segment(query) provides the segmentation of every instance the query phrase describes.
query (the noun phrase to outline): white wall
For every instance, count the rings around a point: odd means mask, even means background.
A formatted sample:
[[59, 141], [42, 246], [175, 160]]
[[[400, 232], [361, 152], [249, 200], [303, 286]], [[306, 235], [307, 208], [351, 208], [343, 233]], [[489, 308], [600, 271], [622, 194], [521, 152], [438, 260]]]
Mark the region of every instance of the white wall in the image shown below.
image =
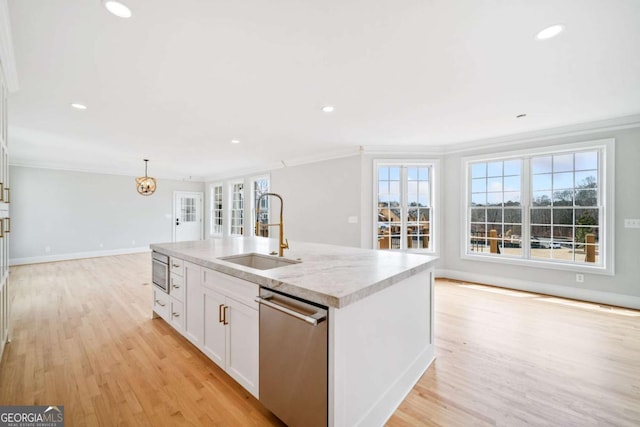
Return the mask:
[[[271, 172], [271, 189], [282, 196], [284, 200], [285, 235], [290, 240], [295, 240], [357, 247], [361, 245], [360, 225], [361, 219], [361, 159], [359, 155], [306, 164], [278, 169]], [[276, 219], [279, 212], [278, 201], [273, 201], [272, 206], [272, 217]], [[357, 216], [358, 223], [348, 223], [349, 216]]]
[[12, 264], [39, 262], [147, 250], [150, 243], [167, 242], [172, 240], [173, 191], [203, 191], [204, 183], [158, 179], [158, 189], [152, 196], [141, 196], [136, 191], [134, 177], [10, 166], [12, 234], [10, 250]]
[[[446, 237], [442, 253], [444, 264], [440, 274], [449, 277], [529, 290], [587, 300], [640, 308], [640, 229], [627, 229], [623, 227], [624, 218], [640, 218], [640, 142], [640, 128], [593, 133], [576, 136], [551, 138], [541, 141], [482, 150], [447, 156], [443, 168], [445, 172], [444, 194], [444, 208], [445, 212], [443, 233]], [[584, 283], [576, 283], [575, 272], [465, 260], [461, 259], [461, 246], [462, 242], [460, 222], [462, 218], [461, 195], [464, 190], [464, 175], [461, 158], [468, 155], [492, 153], [541, 146], [596, 140], [615, 137], [615, 276], [608, 276], [586, 273]]]

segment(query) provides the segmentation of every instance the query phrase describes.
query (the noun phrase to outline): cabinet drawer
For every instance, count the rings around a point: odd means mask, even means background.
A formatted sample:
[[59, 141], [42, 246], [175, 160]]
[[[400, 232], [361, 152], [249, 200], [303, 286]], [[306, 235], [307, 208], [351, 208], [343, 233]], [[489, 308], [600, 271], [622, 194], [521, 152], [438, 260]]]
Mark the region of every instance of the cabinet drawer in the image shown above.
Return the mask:
[[170, 260], [170, 269], [171, 273], [179, 276], [183, 276], [184, 274], [184, 262], [182, 259], [171, 257]]
[[168, 294], [159, 289], [154, 287], [153, 304], [153, 311], [158, 315], [164, 319], [168, 321], [169, 319], [170, 302], [170, 298]]
[[208, 288], [234, 298], [238, 301], [250, 307], [257, 309], [258, 305], [254, 300], [259, 293], [259, 285], [245, 280], [207, 268], [202, 268], [202, 285]]
[[172, 297], [183, 302], [184, 302], [185, 291], [184, 278], [173, 273], [171, 273], [170, 280], [170, 290], [169, 292]]
[[183, 332], [185, 323], [184, 316], [184, 306], [182, 302], [172, 297], [171, 300], [170, 319], [169, 321], [178, 331]]

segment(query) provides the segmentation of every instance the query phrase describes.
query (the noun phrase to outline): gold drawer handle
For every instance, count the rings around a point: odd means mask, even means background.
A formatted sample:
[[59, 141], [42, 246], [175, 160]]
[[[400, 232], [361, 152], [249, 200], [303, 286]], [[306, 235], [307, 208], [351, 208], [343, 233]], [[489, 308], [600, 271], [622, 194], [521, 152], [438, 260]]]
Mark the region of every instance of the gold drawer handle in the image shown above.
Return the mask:
[[180, 317], [180, 314], [176, 312], [174, 312], [173, 311], [172, 316], [178, 318], [176, 317]]
[[8, 217], [4, 219], [8, 220], [7, 221], [7, 225], [6, 229], [3, 230], [4, 232], [9, 233], [11, 232], [11, 221], [10, 217]]
[[[9, 203], [10, 203], [10, 189], [8, 186], [7, 188], [5, 188], [7, 196], [5, 201], [4, 199], [4, 202]], [[3, 191], [3, 195], [4, 197], [4, 193]]]
[[160, 300], [155, 300], [156, 304], [162, 306], [160, 307], [165, 307], [166, 305], [167, 304], [162, 304]]

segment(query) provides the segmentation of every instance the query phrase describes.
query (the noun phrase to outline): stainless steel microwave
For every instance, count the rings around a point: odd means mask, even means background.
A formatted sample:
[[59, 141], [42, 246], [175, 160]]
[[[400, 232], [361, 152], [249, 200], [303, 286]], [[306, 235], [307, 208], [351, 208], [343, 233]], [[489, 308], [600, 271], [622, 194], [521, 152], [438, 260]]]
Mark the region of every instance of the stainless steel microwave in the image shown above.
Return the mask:
[[154, 251], [152, 254], [152, 280], [154, 285], [162, 289], [164, 292], [169, 293], [169, 279], [170, 275], [169, 268], [169, 257]]

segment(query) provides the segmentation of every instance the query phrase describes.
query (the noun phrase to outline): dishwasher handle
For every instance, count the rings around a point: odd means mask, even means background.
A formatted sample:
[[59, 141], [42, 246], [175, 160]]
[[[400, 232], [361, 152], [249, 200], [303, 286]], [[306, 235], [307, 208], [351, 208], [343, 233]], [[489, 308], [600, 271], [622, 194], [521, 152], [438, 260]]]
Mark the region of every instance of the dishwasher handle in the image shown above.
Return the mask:
[[322, 321], [326, 319], [327, 315], [324, 310], [319, 309], [319, 311], [310, 316], [280, 305], [273, 302], [269, 300], [271, 296], [264, 297], [258, 296], [255, 298], [255, 302], [259, 303], [276, 310], [292, 316], [300, 320], [302, 320], [314, 326], [316, 326]]

